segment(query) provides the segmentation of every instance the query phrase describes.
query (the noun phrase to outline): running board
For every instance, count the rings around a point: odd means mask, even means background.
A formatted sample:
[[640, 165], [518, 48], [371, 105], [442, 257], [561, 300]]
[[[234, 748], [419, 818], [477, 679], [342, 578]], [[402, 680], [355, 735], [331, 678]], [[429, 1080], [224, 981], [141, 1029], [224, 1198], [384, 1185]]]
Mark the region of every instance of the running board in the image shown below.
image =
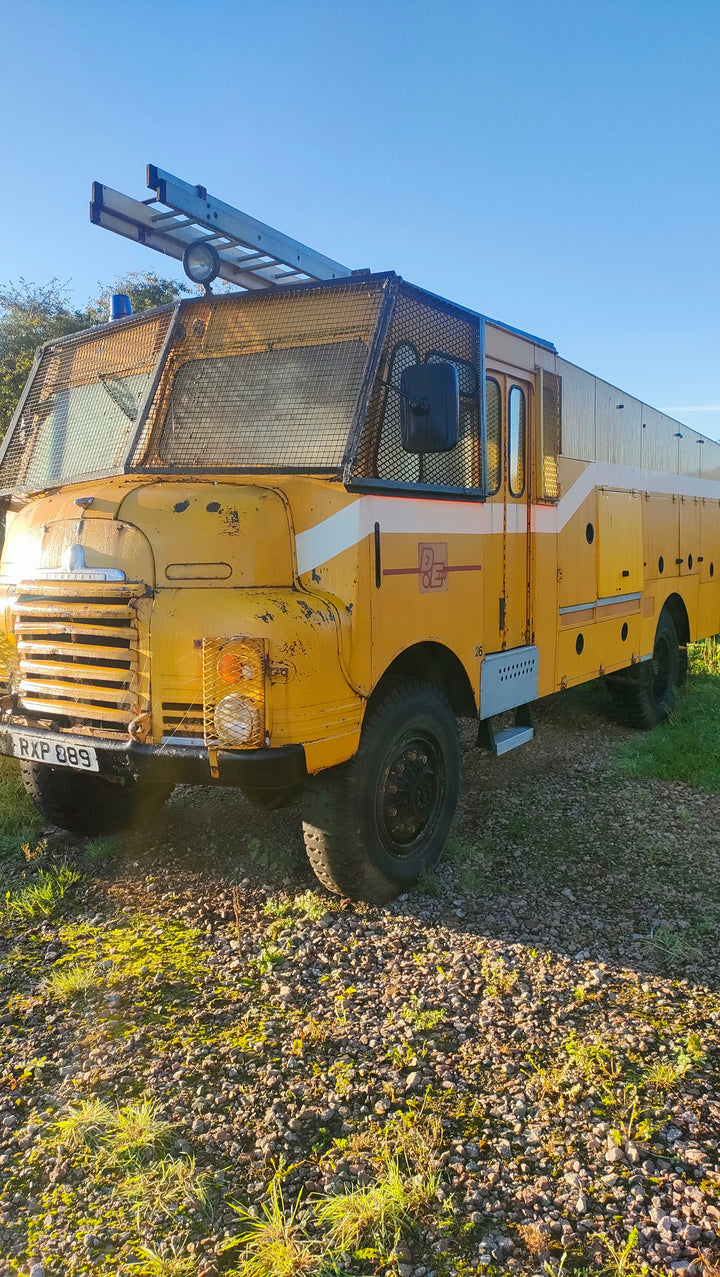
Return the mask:
[[531, 708], [530, 703], [516, 707], [515, 725], [495, 730], [492, 719], [488, 718], [480, 721], [478, 727], [477, 746], [490, 752], [497, 756], [503, 755], [515, 748], [531, 741], [534, 737], [534, 727], [532, 721]]

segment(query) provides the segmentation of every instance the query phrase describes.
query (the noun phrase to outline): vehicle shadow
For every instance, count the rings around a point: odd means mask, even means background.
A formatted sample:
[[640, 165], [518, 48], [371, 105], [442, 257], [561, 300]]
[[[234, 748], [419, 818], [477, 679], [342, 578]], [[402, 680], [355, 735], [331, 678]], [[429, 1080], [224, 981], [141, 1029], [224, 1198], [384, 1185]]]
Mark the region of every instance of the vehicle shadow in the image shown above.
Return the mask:
[[[546, 699], [536, 710], [536, 742], [496, 760], [476, 750], [472, 723], [463, 728], [463, 782], [459, 810], [445, 858], [433, 875], [388, 909], [415, 919], [426, 931], [449, 930], [643, 973], [667, 975], [709, 988], [720, 989], [720, 825], [718, 796], [695, 792], [682, 784], [638, 779], [617, 763], [615, 744], [635, 734], [613, 721], [610, 700], [600, 685]], [[189, 877], [220, 903], [237, 881], [262, 892], [321, 890], [303, 853], [300, 803], [274, 812], [255, 808], [236, 790], [179, 788], [158, 818], [125, 838], [125, 859]]]

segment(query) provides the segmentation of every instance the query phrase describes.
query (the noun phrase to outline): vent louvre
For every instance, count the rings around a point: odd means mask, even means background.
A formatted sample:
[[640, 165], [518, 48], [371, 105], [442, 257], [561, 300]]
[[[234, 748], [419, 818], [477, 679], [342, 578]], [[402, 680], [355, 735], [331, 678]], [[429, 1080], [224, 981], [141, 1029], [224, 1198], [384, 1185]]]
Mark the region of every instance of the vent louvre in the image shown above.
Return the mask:
[[204, 735], [204, 720], [202, 703], [162, 702], [162, 717], [163, 739], [167, 740], [175, 738], [182, 739], [191, 738], [203, 743]]

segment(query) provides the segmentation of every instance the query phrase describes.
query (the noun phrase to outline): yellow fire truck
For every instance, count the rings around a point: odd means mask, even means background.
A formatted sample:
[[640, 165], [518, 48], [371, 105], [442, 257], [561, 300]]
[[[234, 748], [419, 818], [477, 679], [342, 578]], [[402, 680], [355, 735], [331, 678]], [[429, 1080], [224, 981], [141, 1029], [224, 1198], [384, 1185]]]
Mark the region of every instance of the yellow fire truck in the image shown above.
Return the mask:
[[[0, 751], [19, 757], [26, 786], [47, 819], [87, 835], [118, 829], [160, 806], [176, 783], [237, 785], [257, 804], [276, 805], [303, 793], [305, 841], [314, 872], [330, 890], [374, 902], [386, 900], [439, 860], [455, 811], [459, 777], [457, 715], [478, 720], [478, 744], [498, 754], [532, 739], [531, 703], [564, 687], [602, 676], [634, 724], [647, 728], [665, 717], [685, 667], [686, 643], [720, 630], [720, 446], [562, 359], [548, 342], [447, 302], [390, 274], [349, 271], [151, 165], [148, 178], [155, 199], [141, 203], [95, 183], [91, 216], [96, 223], [180, 258], [205, 294], [51, 343], [40, 351], [0, 455], [0, 485], [9, 503], [0, 582], [5, 666]], [[209, 284], [218, 276], [246, 290], [212, 294]]]

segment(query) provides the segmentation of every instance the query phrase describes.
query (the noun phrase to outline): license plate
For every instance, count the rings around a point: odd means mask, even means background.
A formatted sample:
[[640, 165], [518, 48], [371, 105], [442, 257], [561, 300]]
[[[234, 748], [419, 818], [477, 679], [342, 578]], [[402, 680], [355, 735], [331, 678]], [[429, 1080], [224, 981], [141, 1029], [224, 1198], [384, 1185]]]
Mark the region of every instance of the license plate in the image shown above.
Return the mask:
[[14, 755], [24, 761], [36, 762], [69, 767], [76, 769], [97, 772], [99, 768], [96, 751], [93, 747], [70, 743], [61, 737], [50, 735], [39, 736], [13, 731], [12, 738]]

